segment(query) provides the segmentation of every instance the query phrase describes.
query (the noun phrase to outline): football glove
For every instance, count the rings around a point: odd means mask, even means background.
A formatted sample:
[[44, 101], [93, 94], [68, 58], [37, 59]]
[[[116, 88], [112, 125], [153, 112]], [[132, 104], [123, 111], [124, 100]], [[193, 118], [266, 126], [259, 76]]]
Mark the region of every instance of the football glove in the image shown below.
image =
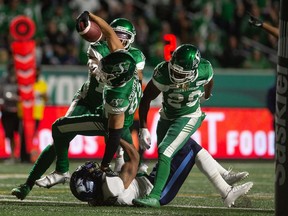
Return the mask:
[[140, 147], [142, 150], [146, 150], [150, 148], [151, 144], [151, 136], [149, 130], [146, 128], [140, 128], [139, 131], [139, 137]]
[[248, 21], [251, 26], [260, 27], [262, 27], [263, 23], [263, 21], [256, 17], [251, 14], [252, 13], [247, 12], [250, 17]]
[[205, 97], [205, 93], [203, 93], [200, 97], [200, 103], [204, 103], [204, 102], [209, 100], [211, 96], [212, 96], [214, 95], [210, 94], [210, 97], [206, 99]]
[[78, 32], [80, 32], [84, 30], [88, 25], [89, 17], [89, 12], [87, 11], [85, 11], [81, 13], [76, 19], [76, 28]]

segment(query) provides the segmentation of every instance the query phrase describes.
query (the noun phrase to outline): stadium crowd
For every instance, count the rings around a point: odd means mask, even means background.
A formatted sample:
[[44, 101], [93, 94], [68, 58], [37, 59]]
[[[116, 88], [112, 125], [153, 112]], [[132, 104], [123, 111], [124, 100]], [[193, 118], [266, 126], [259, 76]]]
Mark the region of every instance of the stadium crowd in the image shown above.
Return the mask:
[[135, 44], [145, 55], [147, 59], [147, 66], [154, 66], [163, 60], [163, 48], [165, 44], [163, 40], [163, 35], [169, 33], [175, 34], [177, 38], [177, 44], [190, 43], [198, 46], [204, 58], [208, 58], [214, 67], [231, 68], [274, 68], [277, 38], [249, 26], [247, 11], [274, 26], [278, 26], [279, 16], [279, 0], [218, 0], [212, 1], [204, 0], [115, 0], [14, 0], [0, 0], [0, 64], [5, 64], [9, 58], [11, 38], [9, 34], [9, 23], [17, 15], [27, 15], [35, 21], [37, 30], [35, 37], [37, 45], [37, 60], [40, 65], [85, 65], [87, 61], [86, 52], [88, 45], [77, 33], [75, 29], [75, 19], [81, 11], [88, 10], [102, 17], [109, 22], [118, 17], [123, 17], [131, 20], [137, 31]]

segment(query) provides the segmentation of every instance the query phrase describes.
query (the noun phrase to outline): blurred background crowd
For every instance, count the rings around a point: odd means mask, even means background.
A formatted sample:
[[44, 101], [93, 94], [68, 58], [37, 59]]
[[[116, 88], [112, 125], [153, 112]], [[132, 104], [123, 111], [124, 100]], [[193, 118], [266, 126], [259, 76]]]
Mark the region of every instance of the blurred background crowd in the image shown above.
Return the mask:
[[0, 64], [6, 64], [10, 54], [10, 47], [11, 39], [9, 35], [9, 23], [15, 16], [23, 14], [29, 16], [35, 21], [37, 30], [35, 37], [37, 44], [37, 64], [42, 65], [86, 65], [86, 51], [88, 44], [77, 33], [75, 29], [75, 19], [82, 11], [87, 10], [96, 14], [110, 22], [114, 19], [120, 17], [128, 18], [135, 26], [137, 33], [134, 46], [140, 48], [147, 58], [146, 66], [154, 66], [163, 60], [163, 47], [165, 43], [163, 35], [169, 33], [175, 34], [177, 38], [177, 45], [184, 43], [192, 43], [200, 48], [202, 56], [210, 60], [214, 68], [275, 68], [277, 39], [259, 29], [249, 26], [247, 11], [274, 26], [278, 26], [279, 14], [279, 0], [181, 0], [61, 0], [0, 0]]

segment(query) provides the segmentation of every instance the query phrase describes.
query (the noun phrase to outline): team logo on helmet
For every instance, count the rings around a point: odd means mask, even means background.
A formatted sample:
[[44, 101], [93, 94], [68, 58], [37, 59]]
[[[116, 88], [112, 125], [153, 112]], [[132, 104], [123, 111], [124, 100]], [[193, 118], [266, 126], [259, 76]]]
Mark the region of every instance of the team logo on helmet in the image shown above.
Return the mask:
[[101, 59], [101, 78], [102, 82], [108, 85], [113, 87], [120, 86], [132, 79], [136, 70], [136, 63], [132, 56], [126, 51], [121, 50], [123, 51], [117, 51], [113, 53], [111, 53], [107, 56]]

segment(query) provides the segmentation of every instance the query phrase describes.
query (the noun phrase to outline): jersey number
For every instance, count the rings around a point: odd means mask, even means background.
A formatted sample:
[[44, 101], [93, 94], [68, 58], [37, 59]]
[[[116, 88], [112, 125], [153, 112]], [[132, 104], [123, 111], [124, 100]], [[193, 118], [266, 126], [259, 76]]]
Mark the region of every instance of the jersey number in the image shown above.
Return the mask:
[[[185, 98], [183, 94], [177, 93], [170, 93], [168, 96], [168, 101], [167, 99], [168, 104], [174, 108], [178, 109], [182, 107], [183, 106], [182, 102], [183, 102]], [[188, 96], [187, 101], [185, 105], [189, 107], [193, 107], [196, 103], [198, 98], [201, 96], [202, 92], [199, 90], [198, 90], [191, 92]]]
[[130, 105], [129, 114], [131, 114], [135, 113], [135, 112], [139, 105], [139, 97], [140, 99], [142, 95], [142, 91], [140, 83], [138, 81], [135, 81], [139, 83], [136, 84], [136, 88], [135, 91], [133, 88], [132, 92], [134, 90], [134, 97], [133, 97], [131, 102]]

